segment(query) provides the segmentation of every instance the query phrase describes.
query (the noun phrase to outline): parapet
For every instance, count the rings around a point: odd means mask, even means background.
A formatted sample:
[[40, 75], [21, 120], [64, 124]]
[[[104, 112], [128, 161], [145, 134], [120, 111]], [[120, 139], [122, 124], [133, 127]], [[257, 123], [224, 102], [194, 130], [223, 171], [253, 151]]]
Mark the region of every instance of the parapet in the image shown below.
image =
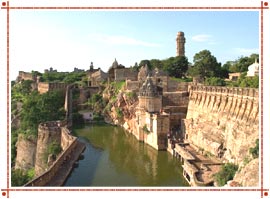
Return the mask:
[[45, 131], [52, 130], [58, 128], [64, 127], [66, 125], [66, 121], [47, 121], [49, 122], [40, 123], [38, 127], [39, 130]]
[[195, 92], [213, 93], [217, 93], [227, 95], [235, 95], [246, 96], [254, 98], [259, 98], [259, 90], [254, 88], [248, 88], [230, 87], [210, 86], [194, 85], [190, 85], [188, 90], [189, 90], [190, 93]]

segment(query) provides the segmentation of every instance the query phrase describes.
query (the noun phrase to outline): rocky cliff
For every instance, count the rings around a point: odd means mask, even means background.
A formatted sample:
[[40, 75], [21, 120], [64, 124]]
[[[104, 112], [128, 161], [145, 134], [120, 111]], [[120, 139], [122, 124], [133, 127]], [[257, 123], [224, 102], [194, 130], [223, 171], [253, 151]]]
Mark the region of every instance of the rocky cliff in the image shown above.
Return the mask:
[[132, 131], [133, 127], [134, 120], [136, 116], [135, 114], [136, 108], [138, 104], [138, 98], [136, 93], [132, 91], [132, 92], [127, 91], [123, 89], [124, 90], [120, 90], [117, 94], [117, 96], [115, 99], [113, 98], [110, 100], [107, 106], [109, 107], [107, 112], [106, 113], [105, 118], [106, 116], [106, 121], [110, 123], [123, 126], [126, 130]]
[[239, 186], [247, 187], [254, 186], [259, 186], [259, 177], [258, 172], [259, 174], [259, 159], [257, 158], [251, 161], [239, 171], [235, 174], [233, 181], [227, 184], [235, 184]]

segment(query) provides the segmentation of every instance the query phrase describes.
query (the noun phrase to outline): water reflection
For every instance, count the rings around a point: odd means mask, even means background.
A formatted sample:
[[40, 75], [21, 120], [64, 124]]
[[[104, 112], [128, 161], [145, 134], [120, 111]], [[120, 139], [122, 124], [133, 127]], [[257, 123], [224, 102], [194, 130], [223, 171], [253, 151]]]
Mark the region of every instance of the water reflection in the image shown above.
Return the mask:
[[87, 145], [84, 155], [84, 159], [79, 161], [78, 167], [74, 169], [64, 186], [188, 186], [182, 176], [182, 170], [179, 162], [174, 159], [167, 151], [158, 151], [145, 144], [138, 142], [134, 136], [125, 131], [121, 128], [102, 124], [104, 125], [89, 125], [82, 129], [76, 129], [76, 133]]

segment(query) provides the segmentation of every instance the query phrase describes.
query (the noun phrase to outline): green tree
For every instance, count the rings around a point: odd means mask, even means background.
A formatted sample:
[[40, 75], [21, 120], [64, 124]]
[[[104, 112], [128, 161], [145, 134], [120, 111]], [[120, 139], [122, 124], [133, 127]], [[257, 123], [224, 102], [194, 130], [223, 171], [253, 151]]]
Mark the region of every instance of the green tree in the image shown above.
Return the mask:
[[156, 68], [163, 69], [163, 67], [164, 65], [162, 61], [158, 59], [153, 59], [151, 60], [150, 61], [150, 66], [151, 64], [152, 68]]
[[259, 88], [259, 76], [249, 77], [246, 76], [247, 73], [242, 73], [239, 79], [237, 80], [236, 85], [236, 86], [246, 88], [244, 87], [255, 88]]
[[56, 82], [54, 81], [62, 82], [65, 77], [66, 77], [68, 73], [64, 72], [46, 72], [48, 73], [43, 73], [43, 74], [40, 80], [44, 82]]
[[71, 72], [73, 73], [68, 73], [63, 80], [63, 82], [68, 83], [74, 83], [78, 81], [81, 81], [82, 79], [85, 75], [85, 73], [83, 72]]
[[29, 96], [27, 96], [24, 102], [22, 107], [21, 118], [21, 127], [24, 132], [28, 132], [30, 134], [36, 135], [38, 125], [42, 122], [56, 120], [60, 120], [64, 118], [65, 112], [63, 107], [64, 105], [64, 95], [63, 93], [58, 91], [48, 92], [41, 95], [35, 91], [36, 92], [32, 92]]
[[251, 54], [248, 58], [248, 56], [243, 57], [243, 56], [234, 61], [229, 61], [225, 63], [226, 67], [228, 67], [229, 72], [233, 73], [238, 72], [246, 72], [248, 71], [248, 67], [256, 61], [259, 61], [259, 55], [257, 54]]
[[169, 76], [176, 77], [176, 78], [180, 78], [185, 77], [185, 75], [188, 69], [188, 59], [184, 56], [178, 56], [176, 57], [172, 57], [165, 60], [164, 61], [164, 70], [168, 72]]
[[41, 73], [37, 71], [32, 70], [32, 72], [31, 70], [32, 75], [38, 76], [42, 76], [42, 73]]
[[139, 64], [139, 68], [140, 68], [145, 65], [147, 64], [147, 65], [150, 70], [153, 68], [150, 61], [148, 60], [141, 60]]
[[200, 78], [215, 77], [220, 77], [221, 64], [217, 62], [217, 61], [216, 57], [213, 56], [209, 50], [204, 50], [197, 53], [196, 53], [193, 60], [194, 64], [189, 70], [189, 74], [194, 77], [197, 76], [201, 77]]

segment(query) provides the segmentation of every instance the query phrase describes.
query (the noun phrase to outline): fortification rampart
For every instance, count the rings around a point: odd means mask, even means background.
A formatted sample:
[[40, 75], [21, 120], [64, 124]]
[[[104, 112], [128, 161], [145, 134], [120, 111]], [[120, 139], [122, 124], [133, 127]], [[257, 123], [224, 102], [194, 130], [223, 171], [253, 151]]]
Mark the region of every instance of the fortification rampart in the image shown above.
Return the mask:
[[[26, 186], [43, 186], [49, 183], [57, 174], [61, 168], [62, 164], [68, 159], [70, 154], [74, 149], [76, 146], [77, 142], [77, 138], [72, 136], [69, 134], [67, 129], [63, 130], [65, 131], [62, 131], [62, 137], [66, 137], [67, 139], [71, 141], [69, 145], [66, 148], [58, 157], [54, 163], [48, 168], [48, 170], [25, 185]], [[63, 136], [63, 133], [64, 134], [66, 135]]]
[[219, 87], [195, 86], [190, 86], [189, 89], [189, 109], [187, 119], [192, 116], [194, 117], [198, 111], [190, 111], [194, 108], [198, 108], [205, 113], [210, 113], [212, 114], [217, 113], [220, 115], [239, 120], [243, 120], [251, 122], [258, 122], [259, 106], [258, 108], [259, 94], [258, 89], [248, 88], [241, 88]]
[[38, 135], [36, 151], [36, 155], [35, 172], [36, 176], [37, 176], [43, 173], [47, 169], [48, 165], [48, 161], [49, 149], [50, 145], [55, 144], [60, 145], [61, 143], [61, 122], [47, 122], [39, 124], [38, 131]]
[[[68, 85], [66, 91], [66, 99], [65, 106], [67, 113], [67, 120], [64, 121], [53, 121], [41, 123], [38, 128], [38, 136], [37, 149], [36, 162], [35, 169], [37, 177], [33, 180], [24, 186], [48, 186], [50, 185], [61, 186], [64, 182], [72, 168], [73, 163], [78, 159], [78, 157], [85, 147], [85, 145], [78, 141], [76, 137], [72, 136], [68, 127], [71, 124], [68, 120], [72, 120], [72, 90], [75, 85]], [[49, 168], [46, 168], [45, 163], [47, 163], [44, 155], [48, 149], [49, 143], [55, 142], [61, 145], [62, 151], [58, 157], [52, 164]], [[64, 168], [63, 164], [67, 167]]]
[[250, 157], [249, 149], [255, 146], [255, 141], [259, 136], [259, 94], [258, 89], [246, 88], [213, 87], [202, 86], [189, 86], [189, 102], [187, 116], [184, 121], [185, 127], [185, 135], [187, 140], [193, 145], [199, 149], [203, 149], [224, 160], [235, 163], [241, 163], [245, 157]]
[[29, 80], [36, 81], [36, 77], [37, 79], [36, 75], [31, 74], [33, 73], [23, 72], [25, 71], [19, 71], [19, 74], [17, 78], [18, 81], [25, 80]]
[[54, 83], [50, 82], [39, 82], [38, 85], [38, 92], [42, 94], [43, 93], [45, 93], [51, 91], [56, 91], [54, 90], [61, 91], [65, 91], [68, 85], [67, 83], [55, 82]]

